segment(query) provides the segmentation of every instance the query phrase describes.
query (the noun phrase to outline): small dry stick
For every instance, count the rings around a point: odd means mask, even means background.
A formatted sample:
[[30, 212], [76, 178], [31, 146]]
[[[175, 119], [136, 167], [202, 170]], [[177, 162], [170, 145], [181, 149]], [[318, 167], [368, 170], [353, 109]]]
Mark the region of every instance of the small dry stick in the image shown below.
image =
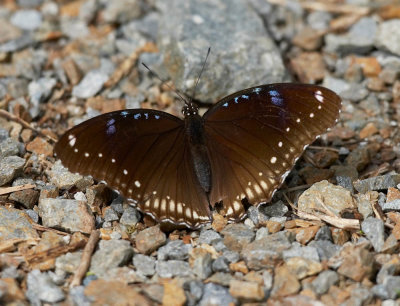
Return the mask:
[[33, 222], [32, 226], [35, 230], [42, 231], [46, 231], [53, 232], [57, 234], [58, 234], [65, 236], [70, 234], [62, 231], [47, 227], [34, 223]]
[[100, 237], [100, 231], [98, 230], [93, 230], [85, 247], [83, 251], [83, 252], [80, 264], [78, 268], [75, 272], [72, 280], [70, 286], [71, 288], [80, 285], [83, 278], [89, 267], [91, 259], [92, 254], [95, 248]]
[[36, 186], [32, 184], [25, 184], [17, 186], [9, 187], [0, 188], [0, 195], [2, 195], [18, 191], [35, 188]]
[[51, 141], [56, 142], [57, 140], [49, 136], [42, 133], [41, 131], [37, 130], [30, 125], [29, 123], [18, 117], [4, 110], [1, 110], [0, 108], [0, 117], [2, 117], [11, 121], [13, 121], [18, 123], [22, 125], [23, 127], [31, 130], [43, 137], [44, 137]]

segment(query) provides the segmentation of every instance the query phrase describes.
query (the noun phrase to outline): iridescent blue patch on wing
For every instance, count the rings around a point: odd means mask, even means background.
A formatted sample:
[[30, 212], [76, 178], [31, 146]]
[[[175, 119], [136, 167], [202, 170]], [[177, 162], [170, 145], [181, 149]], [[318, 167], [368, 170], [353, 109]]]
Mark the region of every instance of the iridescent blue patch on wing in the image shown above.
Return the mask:
[[141, 114], [139, 113], [134, 115], [134, 119], [139, 119], [141, 116]]

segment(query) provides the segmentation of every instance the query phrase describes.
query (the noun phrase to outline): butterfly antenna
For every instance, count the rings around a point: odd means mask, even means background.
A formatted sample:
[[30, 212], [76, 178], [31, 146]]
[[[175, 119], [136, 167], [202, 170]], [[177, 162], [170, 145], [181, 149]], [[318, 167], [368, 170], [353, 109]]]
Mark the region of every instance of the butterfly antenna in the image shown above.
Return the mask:
[[149, 68], [146, 64], [142, 62], [142, 64], [151, 74], [153, 76], [158, 79], [164, 84], [171, 90], [175, 92], [178, 97], [185, 103], [183, 104], [188, 104], [187, 99], [185, 99], [178, 89], [174, 88], [168, 84], [166, 80], [164, 80], [156, 73]]
[[195, 97], [196, 90], [200, 79], [206, 65], [208, 57], [210, 53], [211, 47], [209, 47], [208, 50], [205, 60], [204, 60], [202, 68], [196, 81], [195, 88], [194, 86], [192, 97], [191, 95], [190, 101], [193, 101]]

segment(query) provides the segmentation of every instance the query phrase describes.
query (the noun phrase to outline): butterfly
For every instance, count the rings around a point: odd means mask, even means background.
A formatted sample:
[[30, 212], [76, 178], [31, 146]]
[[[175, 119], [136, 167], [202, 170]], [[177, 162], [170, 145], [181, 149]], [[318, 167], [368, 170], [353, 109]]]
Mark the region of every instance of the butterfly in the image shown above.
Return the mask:
[[63, 135], [55, 146], [56, 155], [70, 171], [92, 176], [99, 181], [104, 181], [112, 188], [118, 191], [142, 212], [161, 222], [166, 222], [191, 228], [197, 228], [212, 220], [212, 208], [220, 202], [228, 221], [237, 221], [246, 216], [245, 202], [256, 205], [270, 201], [275, 191], [279, 188], [306, 147], [337, 122], [341, 106], [341, 98], [328, 88], [313, 85], [284, 83], [277, 83], [249, 88], [227, 96], [211, 107], [203, 116], [199, 115], [197, 106], [190, 100], [182, 107], [183, 119], [161, 111], [146, 109], [128, 109], [104, 114], [88, 120], [72, 128]]

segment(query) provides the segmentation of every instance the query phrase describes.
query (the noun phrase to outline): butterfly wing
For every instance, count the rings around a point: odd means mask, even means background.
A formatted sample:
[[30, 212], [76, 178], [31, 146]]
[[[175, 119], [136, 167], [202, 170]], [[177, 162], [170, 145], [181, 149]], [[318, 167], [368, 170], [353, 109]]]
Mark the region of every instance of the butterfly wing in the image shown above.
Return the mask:
[[241, 200], [245, 198], [252, 204], [258, 204], [262, 202], [268, 202], [279, 187], [305, 148], [336, 122], [340, 112], [341, 100], [334, 92], [319, 86], [300, 84], [272, 84], [247, 89], [226, 97], [209, 110], [204, 116], [205, 134], [210, 157], [212, 176], [212, 188], [210, 194], [210, 202], [214, 203], [222, 201], [229, 219], [234, 220], [241, 218], [246, 214]]
[[210, 221], [210, 215], [207, 198], [198, 183], [191, 163], [188, 145], [184, 132], [184, 123], [181, 119], [160, 111], [140, 109], [135, 109], [108, 113], [91, 119], [76, 126], [63, 135], [55, 147], [55, 152], [65, 166], [71, 171], [86, 175], [92, 175], [95, 179], [104, 181], [111, 187], [117, 190], [136, 205], [139, 210], [154, 217], [158, 221], [168, 221], [175, 224], [182, 224], [192, 227], [197, 227], [202, 223]]

